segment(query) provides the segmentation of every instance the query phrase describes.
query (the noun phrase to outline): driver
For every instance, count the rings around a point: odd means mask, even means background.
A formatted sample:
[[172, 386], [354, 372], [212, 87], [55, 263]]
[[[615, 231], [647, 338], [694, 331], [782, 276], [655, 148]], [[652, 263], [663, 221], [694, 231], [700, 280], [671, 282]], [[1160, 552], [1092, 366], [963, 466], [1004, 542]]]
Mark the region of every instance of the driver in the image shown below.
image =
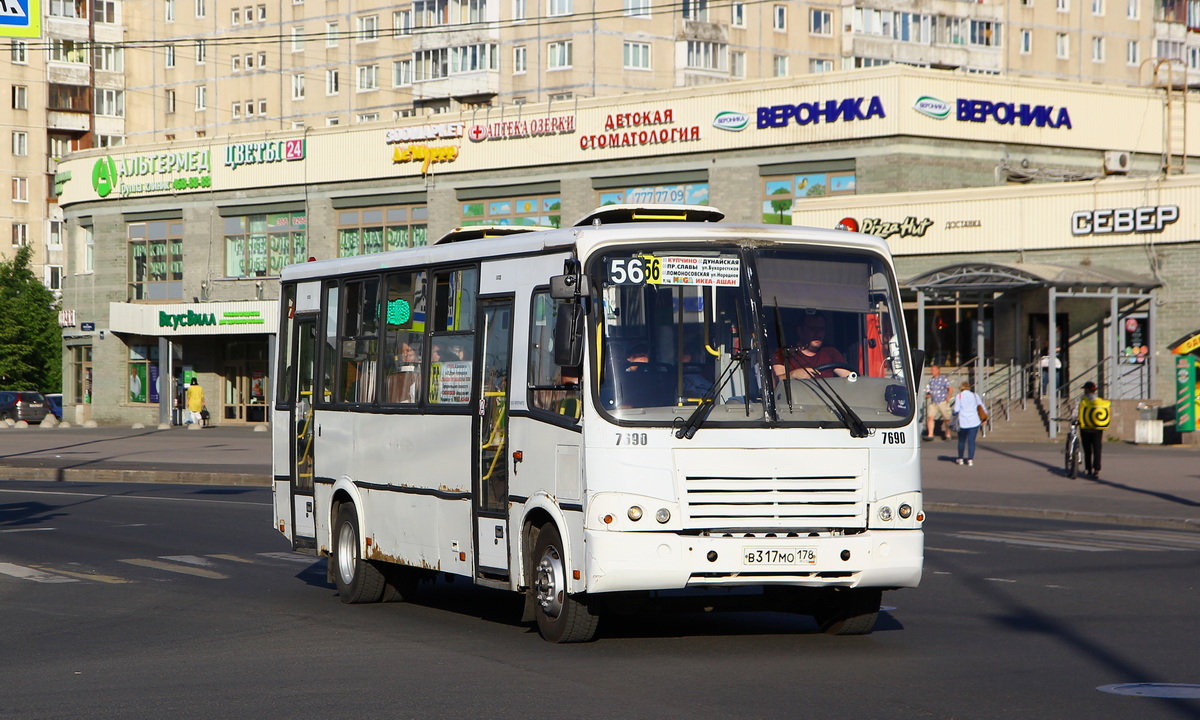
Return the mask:
[[[824, 346], [825, 330], [825, 317], [816, 313], [806, 313], [802, 322], [797, 329], [798, 345], [793, 347], [781, 348], [774, 353], [772, 360], [772, 366], [776, 379], [803, 379], [817, 377], [850, 376], [851, 370], [847, 368], [844, 356], [836, 348]], [[817, 369], [831, 364], [840, 366]]]

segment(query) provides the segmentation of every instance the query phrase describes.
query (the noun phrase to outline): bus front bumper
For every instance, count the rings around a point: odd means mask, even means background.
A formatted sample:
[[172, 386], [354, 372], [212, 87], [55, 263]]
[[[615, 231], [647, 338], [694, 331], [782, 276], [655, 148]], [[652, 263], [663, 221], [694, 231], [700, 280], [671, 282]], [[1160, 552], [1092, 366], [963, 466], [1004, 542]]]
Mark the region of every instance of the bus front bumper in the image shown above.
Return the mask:
[[683, 536], [665, 533], [637, 532], [613, 532], [586, 530], [587, 592], [594, 593], [721, 586], [789, 585], [800, 587], [874, 587], [887, 588], [916, 587], [921, 577], [923, 562], [923, 532], [919, 530], [875, 530], [852, 535], [809, 537], [719, 536]]

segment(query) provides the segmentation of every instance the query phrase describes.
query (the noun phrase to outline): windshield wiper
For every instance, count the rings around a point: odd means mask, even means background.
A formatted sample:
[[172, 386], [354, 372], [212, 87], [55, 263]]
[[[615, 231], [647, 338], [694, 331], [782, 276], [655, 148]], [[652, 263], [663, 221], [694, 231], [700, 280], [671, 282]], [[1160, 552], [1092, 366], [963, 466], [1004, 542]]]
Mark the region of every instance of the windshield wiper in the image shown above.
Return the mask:
[[836, 390], [829, 381], [818, 373], [806, 381], [802, 380], [810, 385], [818, 397], [825, 403], [827, 407], [843, 424], [849, 431], [852, 438], [864, 438], [870, 436], [870, 431], [863, 420]]
[[[746, 360], [750, 354], [750, 349], [738, 349], [731, 353], [732, 362], [723, 372], [719, 379], [702, 397], [699, 404], [688, 418], [680, 423], [675, 430], [675, 438], [680, 439], [692, 439], [697, 431], [702, 425], [710, 414], [715, 404], [715, 399], [720, 392], [732, 379], [736, 371]], [[749, 406], [749, 397], [746, 401], [747, 409]]]

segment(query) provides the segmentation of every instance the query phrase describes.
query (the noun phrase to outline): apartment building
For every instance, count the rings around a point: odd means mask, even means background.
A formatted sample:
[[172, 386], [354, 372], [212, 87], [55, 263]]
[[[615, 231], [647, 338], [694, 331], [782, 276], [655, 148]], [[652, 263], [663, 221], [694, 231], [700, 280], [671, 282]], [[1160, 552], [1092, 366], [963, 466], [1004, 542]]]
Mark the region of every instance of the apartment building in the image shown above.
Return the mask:
[[143, 142], [381, 121], [480, 106], [503, 106], [625, 94], [747, 79], [801, 77], [826, 71], [895, 63], [976, 73], [1134, 85], [1153, 83], [1157, 59], [1170, 59], [1174, 76], [1160, 72], [1160, 79], [1200, 81], [1200, 35], [1200, 0], [1015, 0], [967, 2], [945, 0], [826, 2], [781, 2], [612, 0], [585, 5], [579, 0], [416, 0], [404, 3], [223, 0], [154, 0], [126, 5], [127, 34], [138, 46], [128, 48], [127, 91], [140, 110], [128, 119], [129, 140]]

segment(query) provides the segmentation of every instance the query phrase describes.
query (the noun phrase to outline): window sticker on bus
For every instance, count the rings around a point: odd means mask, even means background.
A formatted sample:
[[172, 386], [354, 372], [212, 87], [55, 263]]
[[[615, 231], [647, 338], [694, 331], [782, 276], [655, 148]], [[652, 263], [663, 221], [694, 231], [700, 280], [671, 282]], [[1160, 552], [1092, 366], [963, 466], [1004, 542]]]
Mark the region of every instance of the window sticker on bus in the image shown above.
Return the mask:
[[432, 363], [431, 371], [429, 398], [431, 403], [440, 404], [464, 404], [470, 401], [471, 361], [453, 361], [447, 362]]
[[608, 264], [608, 283], [615, 285], [687, 285], [737, 287], [740, 283], [740, 258], [736, 256], [647, 256], [627, 258], [611, 258]]

